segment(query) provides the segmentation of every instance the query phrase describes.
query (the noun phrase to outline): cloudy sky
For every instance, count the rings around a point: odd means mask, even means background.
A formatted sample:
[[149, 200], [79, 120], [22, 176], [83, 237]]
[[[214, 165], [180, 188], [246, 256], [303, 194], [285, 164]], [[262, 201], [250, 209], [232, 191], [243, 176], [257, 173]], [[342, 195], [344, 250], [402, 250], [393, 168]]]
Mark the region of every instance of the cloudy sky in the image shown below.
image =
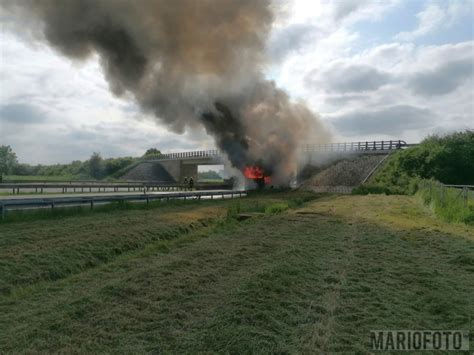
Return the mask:
[[[277, 18], [267, 44], [268, 59], [266, 75], [287, 91], [294, 100], [305, 100], [312, 110], [318, 113], [332, 132], [334, 141], [353, 141], [369, 139], [403, 139], [415, 143], [426, 135], [470, 128], [474, 130], [474, 47], [473, 32], [474, 0], [437, 1], [423, 0], [378, 0], [294, 1], [276, 0]], [[214, 148], [212, 140], [202, 131], [187, 132], [181, 135], [171, 133], [148, 116], [142, 114], [132, 102], [114, 97], [102, 75], [98, 59], [92, 58], [83, 63], [74, 63], [56, 53], [45, 45], [33, 41], [5, 24], [9, 20], [0, 15], [0, 144], [11, 145], [21, 162], [48, 164], [88, 158], [94, 150], [106, 157], [142, 155], [147, 148], [154, 147], [167, 151]]]

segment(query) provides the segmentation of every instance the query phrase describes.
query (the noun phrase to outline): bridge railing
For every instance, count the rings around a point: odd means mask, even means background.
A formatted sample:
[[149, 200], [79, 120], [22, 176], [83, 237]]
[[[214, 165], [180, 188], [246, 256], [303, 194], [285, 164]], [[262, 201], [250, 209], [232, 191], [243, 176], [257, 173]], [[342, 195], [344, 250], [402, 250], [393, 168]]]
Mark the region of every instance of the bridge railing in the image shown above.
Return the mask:
[[[392, 150], [404, 148], [409, 145], [403, 140], [387, 140], [385, 141], [369, 141], [338, 143], [316, 144], [306, 144], [303, 150], [304, 152], [327, 151], [358, 151], [381, 150]], [[218, 150], [203, 150], [199, 151], [178, 152], [172, 153], [164, 153], [154, 159], [158, 160], [171, 159], [182, 159], [205, 158], [221, 157], [221, 152]]]
[[386, 141], [367, 141], [353, 142], [337, 143], [315, 144], [307, 144], [304, 148], [304, 152], [329, 151], [339, 152], [350, 151], [366, 151], [395, 150], [404, 148], [408, 146], [406, 142], [402, 140], [388, 140]]
[[157, 159], [173, 159], [194, 158], [219, 157], [221, 155], [219, 151], [220, 150], [203, 150], [199, 151], [178, 152], [174, 153], [165, 153], [160, 155]]

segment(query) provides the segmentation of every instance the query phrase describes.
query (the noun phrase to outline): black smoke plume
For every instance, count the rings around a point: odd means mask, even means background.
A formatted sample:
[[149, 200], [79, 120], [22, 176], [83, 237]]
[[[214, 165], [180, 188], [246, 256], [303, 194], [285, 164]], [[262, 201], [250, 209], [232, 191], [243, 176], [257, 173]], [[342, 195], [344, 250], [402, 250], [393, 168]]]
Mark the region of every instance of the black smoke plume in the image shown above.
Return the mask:
[[3, 0], [2, 5], [7, 12], [19, 19], [34, 33], [64, 55], [72, 59], [83, 60], [97, 53], [113, 94], [134, 99], [144, 111], [152, 114], [171, 129], [179, 133], [202, 125], [214, 138], [219, 148], [226, 152], [233, 165], [239, 169], [258, 161], [275, 173], [274, 181], [284, 181], [294, 171], [298, 146], [316, 135], [320, 137], [327, 134], [317, 117], [302, 103], [295, 103], [272, 82], [265, 79], [262, 73], [265, 65], [265, 43], [274, 19], [272, 4], [267, 0], [28, 0], [14, 1]]

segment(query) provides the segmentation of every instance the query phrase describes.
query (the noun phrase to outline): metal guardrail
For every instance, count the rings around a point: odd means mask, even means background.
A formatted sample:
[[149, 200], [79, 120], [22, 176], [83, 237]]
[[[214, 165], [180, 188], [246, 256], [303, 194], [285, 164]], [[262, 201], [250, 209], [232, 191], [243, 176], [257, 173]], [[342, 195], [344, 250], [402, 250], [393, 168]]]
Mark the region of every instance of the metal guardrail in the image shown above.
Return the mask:
[[354, 142], [338, 143], [316, 144], [307, 144], [303, 151], [307, 153], [309, 152], [332, 151], [336, 152], [355, 151], [388, 151], [401, 149], [407, 147], [408, 145], [405, 141], [401, 140], [391, 140], [387, 141], [368, 141]]
[[246, 192], [240, 190], [234, 191], [204, 191], [182, 192], [162, 194], [150, 194], [128, 195], [73, 197], [39, 198], [11, 199], [0, 199], [0, 215], [4, 220], [7, 209], [23, 209], [47, 207], [53, 208], [60, 206], [76, 206], [89, 205], [92, 210], [95, 204], [100, 203], [125, 202], [146, 202], [147, 204], [151, 201], [162, 200], [181, 199], [185, 200], [189, 198], [196, 199], [200, 199], [203, 197], [210, 197], [212, 200], [215, 197], [225, 198], [225, 196], [230, 196], [230, 198], [246, 196]]
[[[76, 192], [106, 192], [107, 189], [113, 189], [113, 192], [117, 192], [121, 189], [125, 189], [129, 192], [134, 191], [163, 191], [186, 190], [189, 186], [179, 183], [151, 182], [135, 182], [113, 183], [102, 183], [96, 182], [92, 183], [70, 182], [65, 183], [4, 183], [0, 184], [0, 189], [12, 189], [12, 194], [19, 194], [21, 189], [34, 189], [36, 193], [44, 193], [45, 190], [52, 189], [61, 189], [61, 193]], [[233, 187], [227, 183], [217, 184], [206, 184], [198, 183], [194, 186], [198, 189], [200, 188], [213, 189], [226, 187], [231, 188]]]
[[443, 205], [447, 202], [447, 189], [458, 189], [459, 193], [456, 194], [455, 199], [462, 199], [464, 208], [467, 208], [469, 204], [469, 198], [471, 194], [471, 200], [474, 196], [473, 194], [474, 192], [474, 185], [456, 185], [444, 184], [436, 182], [428, 181], [423, 181], [421, 184], [422, 187], [429, 190], [430, 195], [437, 194], [440, 200]]
[[392, 152], [390, 151], [387, 155], [383, 156], [383, 157], [371, 170], [362, 181], [360, 185], [364, 185], [369, 179], [377, 170], [383, 163], [385, 161], [391, 156]]
[[3, 180], [0, 184], [62, 184], [69, 184], [67, 185], [76, 184], [88, 184], [92, 185], [113, 184], [132, 184], [165, 184], [170, 183], [165, 181], [151, 180], [111, 180], [113, 181], [105, 180], [46, 180], [48, 179], [42, 180], [40, 179], [30, 180], [3, 179]]

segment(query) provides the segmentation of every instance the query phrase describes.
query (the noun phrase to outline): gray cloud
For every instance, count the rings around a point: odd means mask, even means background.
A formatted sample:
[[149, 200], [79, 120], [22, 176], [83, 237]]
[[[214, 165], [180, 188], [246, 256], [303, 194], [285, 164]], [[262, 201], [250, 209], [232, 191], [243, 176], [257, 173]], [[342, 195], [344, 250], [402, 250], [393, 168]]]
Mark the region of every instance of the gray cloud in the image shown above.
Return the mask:
[[367, 65], [352, 64], [354, 65], [340, 64], [336, 64], [329, 69], [319, 74], [318, 72], [314, 71], [310, 72], [305, 78], [305, 82], [308, 87], [321, 87], [331, 92], [350, 93], [373, 91], [386, 84], [389, 83], [392, 78], [390, 74]]
[[340, 94], [326, 96], [325, 101], [327, 104], [339, 107], [344, 106], [353, 102], [359, 102], [368, 100], [370, 98], [370, 94], [362, 93], [348, 93], [350, 94], [346, 94], [338, 95]]
[[52, 129], [50, 125], [6, 125], [0, 129], [1, 135], [0, 141], [4, 144], [11, 145], [21, 163], [40, 164], [66, 163], [76, 159], [85, 160], [95, 151], [100, 152], [103, 157], [140, 156], [150, 147], [155, 147], [166, 152], [201, 149], [204, 142], [196, 139], [194, 132], [178, 135], [170, 133], [164, 134], [157, 131], [140, 129], [126, 121], [121, 124], [105, 122], [77, 127], [64, 125]]
[[446, 63], [432, 70], [418, 73], [409, 78], [408, 85], [414, 93], [426, 96], [444, 95], [450, 93], [467, 80], [472, 80], [474, 72], [473, 58], [466, 58]]
[[154, 140], [155, 144], [153, 146], [157, 148], [163, 152], [172, 152], [181, 151], [192, 150], [196, 149], [196, 142], [189, 139], [185, 139], [184, 137], [179, 139], [172, 137], [168, 138], [164, 137], [158, 140]]
[[424, 128], [432, 125], [435, 118], [433, 114], [430, 110], [407, 105], [398, 105], [374, 110], [359, 110], [332, 117], [332, 123], [339, 132], [347, 135], [382, 134], [400, 135], [407, 130]]
[[0, 106], [0, 121], [8, 123], [19, 124], [31, 124], [44, 122], [48, 118], [43, 111], [37, 107], [33, 105], [21, 103], [11, 103]]
[[311, 24], [293, 24], [272, 33], [267, 48], [268, 53], [270, 58], [275, 61], [281, 61], [288, 55], [293, 52], [297, 51], [304, 47], [309, 42], [314, 40], [317, 35], [321, 30], [317, 27]]
[[[197, 149], [198, 145], [197, 132], [193, 131], [191, 136], [188, 131], [182, 135], [157, 136], [155, 132], [145, 132], [133, 130], [133, 123], [125, 124], [98, 122], [100, 123], [89, 125], [84, 125], [80, 127], [76, 127], [65, 133], [66, 140], [76, 142], [88, 146], [96, 146], [95, 150], [106, 153], [111, 156], [116, 156], [119, 152], [126, 151], [123, 147], [125, 141], [128, 146], [132, 146], [136, 151], [145, 150], [151, 147], [155, 147], [163, 151], [173, 151], [187, 149]], [[108, 132], [113, 132], [113, 134], [108, 134]]]
[[98, 141], [100, 137], [101, 138], [106, 138], [103, 134], [99, 134], [100, 131], [80, 130], [74, 130], [69, 133], [68, 136], [69, 139], [80, 142], [87, 141]]
[[367, 5], [368, 4], [364, 2], [359, 0], [339, 0], [334, 3], [334, 19], [338, 21], [343, 19], [348, 16], [352, 13], [357, 11], [360, 8], [365, 5]]

